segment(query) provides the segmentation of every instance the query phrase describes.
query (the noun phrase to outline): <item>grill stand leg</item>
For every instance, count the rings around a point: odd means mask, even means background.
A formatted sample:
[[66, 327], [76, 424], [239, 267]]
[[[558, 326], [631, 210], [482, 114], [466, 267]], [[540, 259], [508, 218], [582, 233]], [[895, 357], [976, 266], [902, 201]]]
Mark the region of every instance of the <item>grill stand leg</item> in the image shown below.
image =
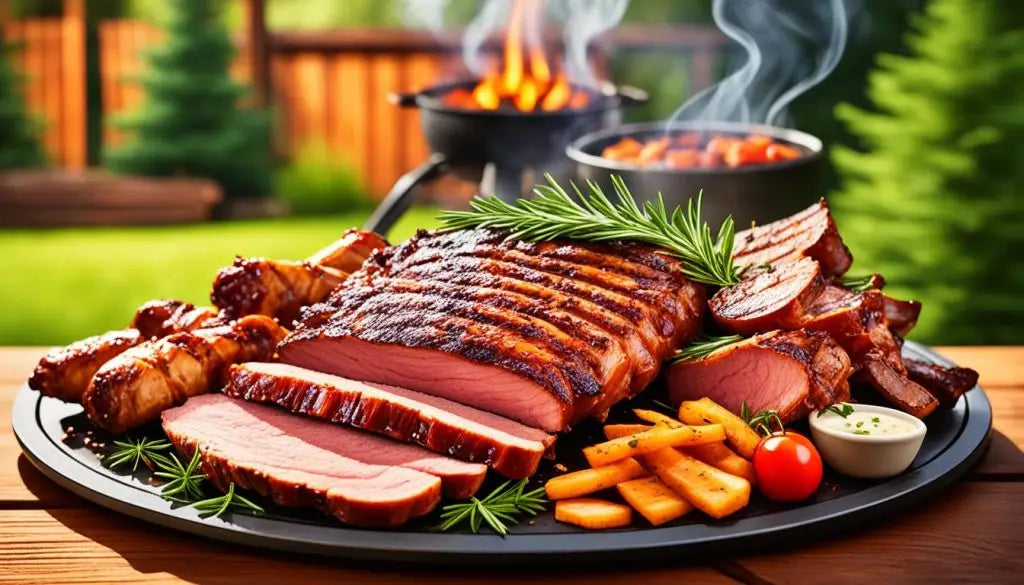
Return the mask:
[[420, 183], [434, 179], [442, 173], [447, 163], [446, 158], [440, 154], [432, 154], [426, 161], [416, 168], [399, 178], [386, 197], [382, 200], [364, 225], [364, 229], [372, 231], [385, 236], [394, 224], [407, 210], [413, 202], [415, 189]]
[[523, 185], [524, 169], [519, 167], [510, 167], [496, 164], [492, 162], [485, 166], [479, 192], [483, 195], [495, 195], [504, 201], [511, 202], [523, 196]]

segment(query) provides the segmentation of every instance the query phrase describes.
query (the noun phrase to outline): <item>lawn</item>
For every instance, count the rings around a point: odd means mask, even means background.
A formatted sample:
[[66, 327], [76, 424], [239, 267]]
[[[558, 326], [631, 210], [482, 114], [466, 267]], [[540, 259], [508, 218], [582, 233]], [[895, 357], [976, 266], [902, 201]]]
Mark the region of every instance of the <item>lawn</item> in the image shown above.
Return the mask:
[[[63, 344], [82, 337], [127, 326], [137, 306], [152, 298], [178, 298], [198, 304], [208, 303], [212, 278], [218, 269], [230, 263], [235, 255], [301, 259], [337, 238], [348, 227], [361, 225], [366, 215], [362, 212], [355, 214], [279, 220], [201, 224], [188, 226], [35, 230], [0, 230], [0, 264], [3, 276], [0, 286], [0, 345], [40, 345]], [[418, 228], [435, 226], [435, 209], [414, 207], [391, 232], [391, 242], [405, 239]]]

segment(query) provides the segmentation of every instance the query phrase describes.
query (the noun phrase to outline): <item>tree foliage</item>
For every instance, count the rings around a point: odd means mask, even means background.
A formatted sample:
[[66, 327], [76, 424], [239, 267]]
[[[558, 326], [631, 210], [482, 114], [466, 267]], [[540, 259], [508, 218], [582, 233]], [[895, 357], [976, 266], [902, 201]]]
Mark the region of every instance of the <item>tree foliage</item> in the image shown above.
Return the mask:
[[270, 190], [271, 162], [269, 117], [263, 112], [245, 108], [246, 88], [229, 77], [229, 66], [235, 50], [219, 16], [223, 4], [219, 1], [193, 0], [174, 0], [167, 28], [167, 43], [147, 55], [148, 66], [141, 82], [147, 99], [139, 109], [118, 120], [118, 125], [132, 133], [135, 139], [105, 155], [108, 166], [116, 172], [154, 176], [196, 176], [217, 180], [227, 196], [256, 196], [268, 194]]
[[883, 55], [878, 60], [878, 68], [869, 78], [868, 94], [875, 107], [870, 111], [843, 104], [835, 112], [859, 140], [863, 149], [835, 148], [834, 160], [845, 180], [844, 189], [833, 198], [840, 227], [857, 258], [855, 269], [881, 272], [888, 278], [893, 294], [922, 299], [925, 308], [916, 336], [935, 343], [1020, 343], [1024, 311], [1024, 263], [1019, 259], [1024, 240], [1024, 198], [1020, 194], [1024, 171], [1019, 152], [1024, 135], [1024, 19], [1018, 4], [1010, 0], [933, 0], [913, 23], [913, 31], [908, 37], [909, 56]]
[[38, 139], [39, 126], [27, 111], [22, 90], [21, 76], [14, 69], [11, 47], [7, 43], [0, 25], [0, 170], [41, 165], [46, 161]]

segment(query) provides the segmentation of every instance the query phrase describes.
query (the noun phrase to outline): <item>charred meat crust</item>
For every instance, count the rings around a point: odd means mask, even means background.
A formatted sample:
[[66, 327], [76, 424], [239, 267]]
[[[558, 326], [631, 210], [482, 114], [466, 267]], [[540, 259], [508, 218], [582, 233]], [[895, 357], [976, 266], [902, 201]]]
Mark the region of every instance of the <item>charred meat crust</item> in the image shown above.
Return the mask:
[[909, 379], [923, 387], [936, 397], [943, 408], [953, 408], [961, 396], [976, 385], [979, 377], [978, 372], [972, 369], [959, 367], [946, 367], [936, 364], [927, 363], [916, 360], [908, 359], [904, 361]]
[[349, 273], [358, 270], [365, 260], [375, 252], [388, 246], [388, 242], [376, 233], [356, 228], [350, 228], [344, 232], [340, 239], [309, 257], [307, 262]]
[[922, 419], [931, 414], [939, 405], [938, 400], [922, 386], [908, 378], [905, 373], [897, 371], [878, 352], [871, 352], [862, 359], [860, 367], [853, 379], [859, 384], [868, 385], [886, 400], [905, 412]]
[[819, 261], [823, 273], [827, 276], [843, 275], [852, 263], [852, 255], [839, 234], [826, 201], [822, 198], [819, 202], [796, 214], [765, 225], [738, 232], [734, 239], [734, 259], [740, 266], [755, 266], [806, 257]]
[[247, 315], [260, 314], [274, 317], [285, 323], [290, 323], [297, 318], [302, 307], [321, 301], [347, 277], [347, 273], [306, 262], [296, 262], [255, 258], [236, 258], [233, 265], [220, 270], [215, 278], [211, 293], [211, 301], [230, 318], [239, 318]]
[[65, 347], [50, 351], [39, 361], [28, 381], [28, 386], [44, 395], [70, 402], [79, 402], [93, 375], [104, 363], [128, 349], [143, 343], [146, 339], [135, 329], [118, 330], [77, 341]]
[[[459, 412], [469, 410], [465, 407], [444, 408], [446, 401], [434, 398], [433, 404], [416, 402], [417, 393], [407, 391], [396, 396], [387, 386], [367, 386], [326, 375], [319, 375], [279, 364], [262, 368], [243, 364], [232, 367], [224, 391], [227, 395], [254, 401], [274, 403], [290, 411], [382, 434], [466, 461], [486, 464], [507, 477], [517, 479], [531, 476], [535, 473], [542, 457], [554, 441], [554, 437], [525, 427], [520, 435], [529, 434], [529, 439], [514, 434], [511, 439], [506, 431], [487, 426], [497, 416], [479, 412], [476, 419], [464, 420]], [[519, 424], [507, 419], [501, 422], [503, 428], [515, 428]]]
[[795, 261], [748, 270], [739, 284], [721, 289], [709, 300], [711, 312], [716, 323], [725, 330], [747, 336], [776, 329], [795, 329], [802, 326], [806, 309], [824, 288], [825, 284], [817, 262], [808, 258], [802, 258]]

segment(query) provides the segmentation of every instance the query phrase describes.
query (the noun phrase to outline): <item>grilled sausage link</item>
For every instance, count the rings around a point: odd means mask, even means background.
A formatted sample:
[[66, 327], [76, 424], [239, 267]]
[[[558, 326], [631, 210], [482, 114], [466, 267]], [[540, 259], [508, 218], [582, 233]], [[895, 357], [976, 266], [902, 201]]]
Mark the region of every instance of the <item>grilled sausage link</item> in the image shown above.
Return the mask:
[[388, 242], [376, 233], [355, 228], [349, 228], [340, 239], [310, 256], [307, 260], [310, 263], [351, 273], [360, 268], [365, 260], [374, 252], [389, 246]]
[[157, 418], [163, 410], [183, 403], [187, 398], [212, 391], [223, 383], [228, 367], [234, 363], [249, 361], [265, 361], [271, 358], [277, 344], [288, 332], [271, 318], [260, 315], [252, 315], [222, 326], [179, 333], [140, 344], [111, 359], [97, 371], [82, 398], [86, 413], [93, 424], [114, 433], [120, 433]]
[[283, 323], [290, 323], [297, 318], [302, 307], [321, 301], [348, 277], [348, 273], [307, 262], [300, 262], [255, 258], [245, 259], [237, 257], [233, 265], [223, 269], [216, 275], [211, 294], [211, 300], [227, 317], [234, 318], [256, 314], [273, 316]]
[[54, 397], [70, 402], [79, 402], [92, 377], [102, 365], [119, 354], [152, 338], [212, 325], [217, 322], [217, 312], [209, 307], [197, 308], [190, 304], [175, 300], [149, 301], [138, 309], [131, 328], [109, 332], [74, 342], [68, 346], [52, 350], [39, 361], [29, 381], [29, 386], [45, 395]]

